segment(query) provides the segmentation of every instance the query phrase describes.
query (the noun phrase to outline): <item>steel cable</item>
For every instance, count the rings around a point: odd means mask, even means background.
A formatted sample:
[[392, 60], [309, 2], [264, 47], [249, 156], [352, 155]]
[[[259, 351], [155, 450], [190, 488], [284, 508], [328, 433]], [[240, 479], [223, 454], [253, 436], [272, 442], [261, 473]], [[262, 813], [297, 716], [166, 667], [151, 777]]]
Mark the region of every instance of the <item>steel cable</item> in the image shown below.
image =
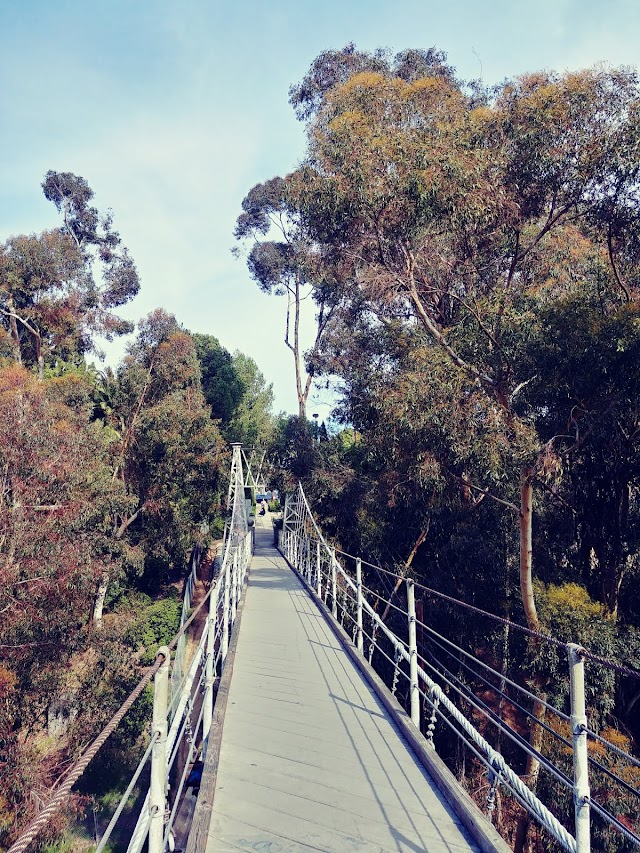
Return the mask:
[[[415, 587], [437, 597], [481, 615], [536, 639], [544, 641], [566, 650], [568, 644], [556, 638], [521, 625], [506, 618], [497, 615], [438, 591], [414, 580]], [[586, 649], [582, 649], [581, 654], [595, 663], [621, 674], [640, 679], [640, 671], [614, 660], [602, 657]], [[362, 564], [397, 580], [404, 580], [404, 577], [360, 558]], [[336, 553], [354, 559], [359, 559], [348, 553], [336, 548]]]
[[[538, 719], [532, 712], [521, 705], [486, 679], [467, 664], [456, 659], [457, 663], [488, 687], [520, 711], [533, 722], [538, 725], [568, 748], [573, 749], [572, 743], [546, 723]], [[588, 761], [591, 766], [598, 769], [634, 796], [640, 797], [640, 792], [595, 759], [589, 756]], [[610, 747], [615, 751], [622, 753], [622, 757], [629, 757], [634, 764], [633, 758], [623, 751], [618, 749], [604, 738], [597, 738], [602, 744]], [[570, 718], [560, 712], [552, 706], [545, 703], [546, 707], [557, 714], [561, 718], [570, 723]], [[431, 642], [447, 654], [453, 657], [453, 653], [431, 637]], [[477, 663], [484, 665], [480, 660], [468, 655]], [[419, 654], [418, 659], [428, 663], [423, 656]], [[498, 672], [487, 667], [492, 672], [498, 676]], [[528, 694], [533, 698], [537, 698], [532, 694]], [[587, 736], [591, 730], [587, 730]]]
[[[154, 663], [146, 672], [121, 706], [101, 732], [79, 757], [56, 788], [52, 798], [41, 812], [27, 826], [7, 851], [7, 853], [23, 853], [69, 797], [72, 787], [82, 775], [92, 760], [116, 728], [163, 663], [165, 658], [161, 653]], [[207, 602], [216, 586], [212, 586], [207, 592], [201, 601], [168, 645], [169, 650], [173, 650], [181, 637]]]

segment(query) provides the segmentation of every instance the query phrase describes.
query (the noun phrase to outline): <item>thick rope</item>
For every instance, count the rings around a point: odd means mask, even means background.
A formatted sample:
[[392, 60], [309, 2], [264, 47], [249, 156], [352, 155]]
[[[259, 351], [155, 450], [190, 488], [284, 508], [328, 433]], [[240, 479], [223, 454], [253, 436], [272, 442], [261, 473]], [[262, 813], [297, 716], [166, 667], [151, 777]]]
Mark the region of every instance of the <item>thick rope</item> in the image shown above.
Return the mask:
[[87, 749], [83, 755], [70, 770], [53, 798], [39, 815], [31, 822], [26, 830], [22, 832], [19, 838], [9, 849], [6, 853], [23, 853], [46, 825], [53, 816], [64, 804], [68, 798], [74, 784], [82, 775], [91, 761], [112, 733], [163, 663], [164, 655], [159, 655], [154, 664], [146, 673], [121, 707], [115, 714], [102, 732]]
[[[55, 794], [40, 814], [34, 818], [12, 846], [8, 849], [7, 853], [23, 853], [67, 800], [75, 783], [82, 775], [92, 760], [116, 728], [163, 663], [164, 655], [158, 655], [157, 659], [141, 679], [120, 708], [102, 731], [70, 769], [57, 789]], [[167, 647], [172, 650], [211, 595], [212, 587]]]

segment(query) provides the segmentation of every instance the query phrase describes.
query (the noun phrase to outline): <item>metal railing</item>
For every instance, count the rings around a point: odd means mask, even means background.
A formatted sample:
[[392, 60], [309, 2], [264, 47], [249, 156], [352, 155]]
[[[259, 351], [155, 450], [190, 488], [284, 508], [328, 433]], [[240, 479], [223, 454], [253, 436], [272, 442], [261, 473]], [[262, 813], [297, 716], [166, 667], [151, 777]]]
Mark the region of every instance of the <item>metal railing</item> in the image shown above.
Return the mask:
[[[640, 837], [602, 805], [593, 801], [589, 787], [589, 767], [594, 764], [636, 796], [640, 796], [625, 780], [613, 774], [588, 755], [587, 740], [593, 733], [588, 729], [585, 702], [584, 659], [588, 653], [577, 644], [564, 644], [570, 680], [570, 714], [565, 714], [508, 679], [508, 683], [570, 725], [571, 741], [561, 736], [551, 725], [539, 724], [573, 753], [573, 777], [536, 749], [485, 702], [479, 698], [440, 660], [419, 653], [416, 629], [447, 651], [454, 648], [457, 666], [466, 657], [504, 683], [505, 676], [445, 638], [416, 617], [415, 581], [365, 563], [367, 571], [379, 570], [395, 581], [395, 591], [404, 585], [406, 608], [393, 603], [393, 594], [387, 599], [363, 584], [363, 560], [339, 551], [325, 540], [314, 518], [301, 485], [296, 492], [287, 498], [280, 546], [283, 553], [350, 636], [357, 648], [382, 676], [386, 674], [389, 690], [397, 696], [402, 678], [405, 684], [405, 702], [413, 723], [432, 747], [436, 724], [440, 721], [461, 739], [486, 769], [489, 780], [487, 807], [490, 816], [495, 806], [497, 785], [502, 785], [563, 849], [574, 853], [588, 853], [591, 849], [590, 813], [592, 809], [633, 846], [640, 846]], [[570, 832], [509, 765], [501, 753], [468, 717], [482, 718], [484, 732], [492, 726], [497, 728], [500, 738], [506, 738], [535, 760], [573, 798], [574, 834]], [[395, 632], [381, 617], [379, 609], [382, 604], [394, 617]], [[539, 723], [532, 713], [514, 703], [527, 714], [532, 726]], [[618, 751], [616, 746], [598, 737], [598, 741]], [[631, 764], [637, 764], [636, 760], [624, 753]], [[484, 683], [493, 689], [494, 684], [485, 678]], [[507, 694], [498, 690], [501, 696], [509, 701]]]
[[[70, 799], [73, 787], [153, 677], [154, 697], [150, 741], [104, 831], [100, 838], [94, 812], [96, 853], [101, 853], [113, 839], [116, 828], [125, 814], [129, 822], [132, 798], [138, 801], [146, 778], [150, 781], [133, 832], [124, 828], [124, 837], [129, 838], [128, 853], [139, 853], [148, 839], [148, 853], [155, 853], [174, 848], [173, 830], [194, 763], [199, 756], [204, 761], [212, 720], [216, 679], [221, 675], [225, 664], [231, 632], [238, 614], [253, 549], [253, 535], [246, 516], [241, 445], [234, 443], [229, 490], [228, 513], [220, 569], [199, 605], [193, 608], [193, 597], [202, 556], [199, 547], [194, 548], [185, 589], [180, 629], [169, 645], [158, 649], [155, 661], [102, 731], [69, 769], [38, 816], [27, 826], [7, 853], [24, 853], [56, 814]], [[199, 636], [187, 637], [187, 631], [197, 615], [206, 605], [208, 613]], [[172, 662], [171, 650], [175, 645], [176, 651]], [[122, 833], [117, 843], [122, 845]]]
[[[248, 531], [241, 535], [231, 534], [226, 539], [219, 576], [213, 581], [209, 596], [209, 611], [199, 642], [186, 674], [175, 688], [170, 702], [164, 685], [165, 667], [161, 667], [154, 680], [154, 714], [151, 733], [156, 743], [151, 753], [151, 784], [127, 849], [128, 853], [139, 853], [148, 837], [149, 853], [157, 853], [173, 846], [173, 828], [191, 770], [196, 759], [204, 760], [213, 714], [215, 684], [224, 669], [231, 631], [236, 619], [252, 553], [252, 534]], [[95, 853], [102, 853], [113, 828], [110, 824]], [[168, 719], [171, 723], [168, 733], [166, 728]], [[149, 760], [146, 753], [141, 764]], [[140, 764], [135, 774], [140, 774]]]

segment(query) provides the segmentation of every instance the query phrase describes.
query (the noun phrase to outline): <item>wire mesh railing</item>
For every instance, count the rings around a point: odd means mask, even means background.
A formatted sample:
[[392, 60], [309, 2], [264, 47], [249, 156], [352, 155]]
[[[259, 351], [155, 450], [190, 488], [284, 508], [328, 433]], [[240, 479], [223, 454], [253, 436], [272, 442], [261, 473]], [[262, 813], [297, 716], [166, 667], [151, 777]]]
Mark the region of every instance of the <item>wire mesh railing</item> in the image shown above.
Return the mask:
[[[603, 785], [617, 786], [624, 796], [636, 804], [629, 810], [640, 815], [638, 760], [617, 745], [588, 728], [585, 704], [584, 663], [597, 658], [579, 645], [544, 637], [565, 650], [570, 686], [568, 714], [442, 634], [416, 614], [415, 581], [336, 549], [326, 541], [312, 514], [302, 487], [286, 501], [281, 546], [284, 554], [410, 714], [414, 724], [432, 746], [438, 724], [443, 725], [484, 767], [488, 782], [486, 808], [491, 818], [499, 787], [532, 816], [561, 849], [581, 853], [591, 850], [591, 814], [592, 810], [618, 839], [616, 851], [640, 848], [639, 827], [625, 815], [615, 813], [610, 794], [602, 798]], [[555, 796], [546, 805], [516, 771], [527, 760], [536, 764]], [[588, 748], [588, 741], [612, 752], [621, 767], [611, 763]], [[529, 738], [529, 731], [538, 727], [544, 738]], [[530, 702], [545, 710], [536, 714], [526, 705]], [[381, 590], [373, 588], [383, 575], [386, 582]], [[590, 790], [590, 775], [597, 781], [596, 790]]]

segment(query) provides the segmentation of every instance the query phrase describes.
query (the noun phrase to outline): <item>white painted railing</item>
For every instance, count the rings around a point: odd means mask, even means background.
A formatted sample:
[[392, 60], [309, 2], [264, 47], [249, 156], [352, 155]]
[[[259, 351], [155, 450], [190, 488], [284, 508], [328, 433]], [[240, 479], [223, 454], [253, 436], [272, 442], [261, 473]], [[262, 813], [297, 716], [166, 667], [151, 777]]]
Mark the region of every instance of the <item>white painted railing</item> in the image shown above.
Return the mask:
[[[615, 751], [620, 750], [588, 730], [585, 706], [584, 657], [588, 653], [576, 644], [564, 644], [571, 683], [569, 716], [545, 702], [546, 709], [571, 726], [572, 742], [560, 736], [548, 726], [542, 726], [573, 752], [573, 780], [547, 757], [530, 747], [526, 738], [511, 728], [482, 701], [478, 701], [454, 674], [441, 665], [435, 666], [419, 654], [416, 627], [432, 634], [460, 655], [472, 657], [416, 618], [414, 581], [365, 563], [370, 576], [383, 571], [397, 587], [404, 585], [406, 608], [400, 607], [363, 585], [362, 559], [338, 551], [324, 539], [311, 511], [303, 490], [300, 485], [295, 494], [287, 498], [280, 547], [283, 554], [351, 637], [357, 648], [379, 672], [390, 679], [389, 690], [396, 695], [400, 678], [406, 679], [406, 704], [413, 723], [426, 737], [431, 747], [437, 720], [445, 723], [487, 768], [490, 785], [487, 806], [490, 815], [495, 806], [496, 787], [500, 783], [564, 849], [573, 853], [590, 853], [590, 813], [591, 807], [629, 842], [639, 847], [640, 838], [598, 802], [593, 802], [589, 788], [589, 765], [595, 763], [587, 754], [587, 738], [592, 736]], [[481, 716], [538, 761], [567, 791], [574, 801], [575, 835], [570, 832], [524, 782], [455, 703], [459, 697], [467, 707], [472, 706], [475, 720]], [[395, 625], [404, 623], [403, 637], [392, 631], [381, 617], [379, 609], [387, 605], [395, 614]], [[477, 660], [476, 664], [491, 672], [499, 684], [505, 676]], [[537, 698], [510, 680], [510, 685], [521, 690], [529, 700]], [[623, 778], [615, 778], [628, 791], [634, 792]], [[624, 753], [630, 764], [639, 766], [637, 760]], [[420, 719], [423, 708], [428, 719]]]

